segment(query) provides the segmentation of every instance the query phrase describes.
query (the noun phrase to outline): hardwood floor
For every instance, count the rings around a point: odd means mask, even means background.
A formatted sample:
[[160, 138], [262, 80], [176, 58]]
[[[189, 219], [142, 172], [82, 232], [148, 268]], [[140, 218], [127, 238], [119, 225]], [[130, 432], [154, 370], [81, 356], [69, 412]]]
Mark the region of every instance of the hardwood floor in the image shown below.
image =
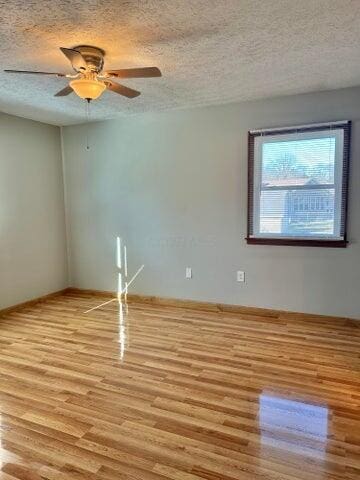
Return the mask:
[[360, 404], [359, 351], [360, 329], [355, 321], [329, 320], [259, 316], [226, 312], [219, 313], [172, 307], [138, 304], [123, 306], [123, 316], [116, 301], [85, 314], [85, 311], [108, 299], [84, 294], [67, 294], [4, 316], [0, 321], [0, 480], [51, 480], [153, 480], [157, 479], [188, 480], [339, 480], [360, 478]]

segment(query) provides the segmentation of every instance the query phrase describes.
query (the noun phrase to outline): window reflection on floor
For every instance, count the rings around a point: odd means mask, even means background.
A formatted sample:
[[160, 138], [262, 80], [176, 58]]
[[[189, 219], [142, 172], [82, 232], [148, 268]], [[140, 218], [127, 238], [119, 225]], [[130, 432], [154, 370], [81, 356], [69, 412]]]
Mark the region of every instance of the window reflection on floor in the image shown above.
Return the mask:
[[128, 344], [128, 340], [127, 329], [128, 325], [127, 320], [128, 308], [127, 304], [119, 300], [119, 335], [118, 339], [119, 349], [119, 358], [121, 361], [124, 360], [125, 351]]
[[264, 447], [266, 445], [292, 451], [297, 453], [314, 456], [320, 458], [324, 456], [327, 442], [328, 426], [328, 408], [325, 406], [315, 405], [289, 399], [271, 394], [261, 394], [259, 400], [259, 426], [261, 433], [261, 442]]

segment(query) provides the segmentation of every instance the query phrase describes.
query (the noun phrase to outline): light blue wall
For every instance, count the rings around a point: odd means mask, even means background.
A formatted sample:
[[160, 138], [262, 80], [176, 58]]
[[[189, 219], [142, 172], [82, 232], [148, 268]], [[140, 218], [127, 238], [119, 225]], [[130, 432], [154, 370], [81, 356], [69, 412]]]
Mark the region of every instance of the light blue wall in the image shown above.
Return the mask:
[[68, 285], [64, 208], [63, 183], [59, 128], [5, 114], [0, 114], [0, 309], [20, 303], [64, 288]]
[[[360, 89], [356, 88], [199, 109], [133, 116], [118, 120], [63, 128], [72, 283], [76, 287], [110, 290], [116, 290], [115, 240], [118, 234], [127, 242], [131, 274], [143, 263], [145, 268], [133, 285], [131, 292], [149, 295], [211, 301], [305, 312], [360, 317]], [[349, 219], [349, 248], [342, 249], [266, 246], [249, 246], [245, 244], [247, 206], [247, 131], [253, 128], [291, 125], [344, 119], [353, 120], [353, 132]], [[235, 272], [239, 269], [246, 271], [246, 284], [237, 283]], [[193, 280], [185, 280], [185, 266], [193, 267]], [[90, 137], [90, 151], [85, 148], [86, 134]]]

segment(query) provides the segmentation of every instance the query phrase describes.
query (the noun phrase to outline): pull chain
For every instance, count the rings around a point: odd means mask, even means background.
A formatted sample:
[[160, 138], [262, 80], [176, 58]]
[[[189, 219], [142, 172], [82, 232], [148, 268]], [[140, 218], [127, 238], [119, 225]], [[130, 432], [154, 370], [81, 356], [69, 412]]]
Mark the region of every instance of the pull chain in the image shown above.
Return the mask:
[[86, 130], [86, 149], [87, 151], [90, 150], [89, 139], [89, 132], [90, 114], [90, 99], [86, 99], [86, 105], [85, 103], [86, 113], [86, 123], [87, 121]]

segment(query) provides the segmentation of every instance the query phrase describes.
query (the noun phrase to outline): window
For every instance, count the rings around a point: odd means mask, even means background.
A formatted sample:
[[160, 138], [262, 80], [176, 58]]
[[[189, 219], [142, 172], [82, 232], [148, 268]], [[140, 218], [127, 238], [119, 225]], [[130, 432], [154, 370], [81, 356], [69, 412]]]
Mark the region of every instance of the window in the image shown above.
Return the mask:
[[248, 197], [248, 230], [247, 243], [254, 244], [300, 245], [346, 247], [346, 225], [347, 185], [351, 121], [342, 121], [323, 124], [307, 125], [277, 129], [249, 131], [249, 174]]

